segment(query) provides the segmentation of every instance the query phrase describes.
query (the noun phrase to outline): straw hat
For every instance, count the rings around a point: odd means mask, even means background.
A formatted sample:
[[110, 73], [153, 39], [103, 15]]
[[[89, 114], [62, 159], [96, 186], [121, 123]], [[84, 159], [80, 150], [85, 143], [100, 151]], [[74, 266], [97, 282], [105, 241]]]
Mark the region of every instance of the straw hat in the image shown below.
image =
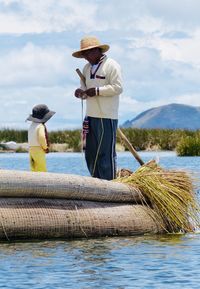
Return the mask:
[[50, 111], [48, 107], [44, 104], [40, 104], [35, 106], [34, 106], [32, 110], [32, 114], [27, 118], [27, 120], [32, 121], [38, 123], [44, 123], [48, 121], [55, 113], [54, 111]]
[[96, 37], [92, 36], [86, 36], [88, 37], [84, 37], [80, 42], [80, 50], [76, 51], [77, 52], [72, 53], [72, 57], [73, 56], [77, 58], [83, 58], [82, 52], [86, 50], [92, 49], [95, 48], [101, 48], [101, 49], [103, 53], [109, 50], [109, 45], [105, 44], [101, 44], [99, 40]]

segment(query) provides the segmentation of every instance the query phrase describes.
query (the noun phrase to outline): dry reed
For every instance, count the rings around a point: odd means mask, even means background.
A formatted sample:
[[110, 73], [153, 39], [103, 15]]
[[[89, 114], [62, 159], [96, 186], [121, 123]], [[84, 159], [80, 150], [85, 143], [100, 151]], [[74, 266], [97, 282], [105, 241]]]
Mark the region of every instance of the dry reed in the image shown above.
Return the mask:
[[166, 231], [172, 233], [181, 231], [182, 232], [189, 232], [193, 231], [195, 226], [199, 225], [199, 220], [198, 215], [199, 209], [199, 205], [195, 195], [192, 179], [186, 172], [175, 170], [165, 170], [160, 167], [153, 161], [152, 161], [142, 166], [136, 171], [129, 176], [121, 177], [117, 178], [117, 181], [136, 187], [143, 193], [143, 204], [153, 208], [158, 218], [164, 220]]

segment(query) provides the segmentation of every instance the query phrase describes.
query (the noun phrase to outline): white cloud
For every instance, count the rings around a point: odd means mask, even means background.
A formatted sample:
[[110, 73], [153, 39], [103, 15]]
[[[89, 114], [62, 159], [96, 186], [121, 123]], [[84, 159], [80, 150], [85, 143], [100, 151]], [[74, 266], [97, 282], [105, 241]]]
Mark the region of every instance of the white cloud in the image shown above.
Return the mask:
[[45, 103], [57, 112], [49, 124], [53, 128], [63, 128], [80, 126], [81, 120], [81, 109], [80, 102], [73, 97], [74, 89], [80, 84], [75, 71], [76, 67], [82, 67], [85, 62], [71, 57], [72, 50], [78, 49], [80, 38], [86, 34], [96, 35], [105, 43], [110, 44], [111, 48], [108, 54], [121, 64], [124, 78], [124, 89], [120, 105], [120, 123], [135, 116], [139, 113], [149, 108], [174, 102], [199, 105], [200, 60], [199, 56], [200, 44], [200, 20], [199, 16], [200, 2], [196, 0], [150, 0], [125, 0], [121, 2], [101, 0], [40, 0], [36, 1], [24, 0], [0, 0], [0, 125], [4, 126], [6, 122], [10, 125], [26, 126], [24, 121], [32, 106], [38, 103]]
[[180, 95], [174, 98], [174, 102], [179, 103], [183, 103], [188, 105], [199, 106], [200, 108], [200, 91], [199, 93], [195, 93], [187, 94]]
[[24, 0], [14, 1], [1, 1], [0, 3], [3, 9], [3, 12], [0, 12], [0, 33], [32, 33], [55, 32], [59, 32], [74, 29], [79, 27], [85, 31], [90, 30], [94, 27], [96, 22], [95, 20], [96, 4], [91, 1], [81, 1], [73, 0], [75, 1], [63, 0], [58, 1], [54, 0], [38, 0], [36, 1]]
[[85, 0], [62, 0], [58, 1], [54, 0], [40, 0], [36, 1], [24, 0], [0, 0], [0, 33], [32, 33], [55, 32], [67, 31], [74, 29], [85, 32], [115, 30], [127, 31], [140, 30], [148, 33], [178, 29], [190, 30], [193, 27], [198, 27], [200, 23], [199, 14], [200, 4], [198, 0], [166, 0], [162, 1], [158, 0], [144, 0], [140, 1], [136, 0], [125, 0], [116, 4], [115, 0], [108, 1], [104, 0], [99, 1]]
[[198, 27], [200, 23], [199, 13], [200, 7], [200, 2], [197, 0], [166, 0], [162, 1], [158, 0], [144, 0], [142, 1], [148, 11], [152, 16], [153, 17], [158, 18], [160, 19], [168, 25], [166, 26], [174, 26], [174, 28], [181, 28], [185, 29], [190, 30], [191, 28]]
[[174, 60], [176, 61], [192, 63], [194, 65], [199, 66], [200, 64], [199, 52], [200, 46], [200, 30], [196, 30], [195, 34], [191, 32], [190, 37], [181, 39], [171, 39], [162, 37], [154, 36], [148, 39], [143, 39], [143, 41], [139, 40], [137, 44], [139, 47], [145, 46], [154, 48], [160, 51], [161, 57], [165, 60]]
[[33, 107], [37, 104], [44, 103], [52, 110], [56, 111], [55, 115], [48, 124], [48, 126], [51, 130], [57, 128], [61, 129], [81, 127], [81, 102], [70, 92], [74, 91], [74, 87], [58, 87], [34, 87], [30, 89], [30, 87], [21, 89], [0, 89], [0, 103], [1, 127], [15, 127], [16, 123], [18, 128], [26, 128], [28, 124], [24, 121], [31, 112]]
[[68, 77], [70, 78], [71, 72], [70, 74], [71, 64], [72, 60], [67, 47], [58, 47], [60, 48], [52, 47], [42, 47], [36, 46], [31, 43], [27, 43], [25, 46], [20, 49], [14, 49], [8, 52], [3, 54], [0, 59], [0, 85], [3, 86], [35, 86], [52, 86], [62, 82]]

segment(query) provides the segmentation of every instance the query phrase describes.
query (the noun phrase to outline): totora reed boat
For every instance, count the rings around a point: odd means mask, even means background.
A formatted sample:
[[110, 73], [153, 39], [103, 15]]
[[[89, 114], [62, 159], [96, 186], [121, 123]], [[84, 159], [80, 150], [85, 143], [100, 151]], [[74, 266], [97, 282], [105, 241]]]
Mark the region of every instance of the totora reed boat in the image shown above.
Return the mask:
[[138, 189], [119, 182], [108, 181], [84, 176], [50, 173], [37, 173], [22, 171], [0, 170], [0, 240], [5, 240], [9, 241], [13, 240], [50, 239], [60, 238], [64, 239], [98, 237], [105, 236], [130, 236], [138, 234], [153, 233], [164, 233], [164, 226], [162, 222], [151, 207], [143, 204], [140, 191]]

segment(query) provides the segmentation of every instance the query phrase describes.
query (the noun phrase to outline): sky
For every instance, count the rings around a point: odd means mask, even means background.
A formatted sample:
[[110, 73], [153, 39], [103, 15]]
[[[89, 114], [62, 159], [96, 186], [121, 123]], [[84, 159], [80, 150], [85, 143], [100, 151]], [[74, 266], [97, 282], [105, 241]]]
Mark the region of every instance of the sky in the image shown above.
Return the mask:
[[79, 50], [81, 37], [92, 35], [98, 37], [102, 44], [110, 44], [110, 49], [106, 54], [115, 60], [121, 65], [123, 78], [123, 92], [120, 98], [119, 117], [119, 124], [123, 124], [126, 120], [130, 120], [140, 113], [150, 108], [171, 103], [177, 103], [200, 106], [200, 0], [122, 0], [36, 0], [0, 0], [0, 128], [27, 129], [29, 124], [25, 120], [31, 112], [34, 105], [44, 103], [57, 113], [47, 123], [49, 130], [68, 129], [80, 128], [82, 121], [82, 108], [80, 100], [74, 97], [74, 91], [79, 85], [79, 79], [74, 69], [78, 68], [82, 69], [86, 62], [82, 59], [77, 59], [71, 56], [72, 52]]

